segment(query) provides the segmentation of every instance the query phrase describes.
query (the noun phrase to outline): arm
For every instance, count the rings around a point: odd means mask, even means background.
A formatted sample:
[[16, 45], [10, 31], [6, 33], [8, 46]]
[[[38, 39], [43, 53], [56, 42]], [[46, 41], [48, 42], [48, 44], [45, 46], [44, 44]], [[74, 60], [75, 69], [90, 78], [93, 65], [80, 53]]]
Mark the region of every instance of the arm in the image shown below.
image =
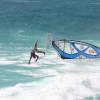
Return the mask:
[[45, 52], [43, 51], [41, 51], [37, 49], [36, 48], [36, 52], [39, 53], [43, 53], [45, 56]]

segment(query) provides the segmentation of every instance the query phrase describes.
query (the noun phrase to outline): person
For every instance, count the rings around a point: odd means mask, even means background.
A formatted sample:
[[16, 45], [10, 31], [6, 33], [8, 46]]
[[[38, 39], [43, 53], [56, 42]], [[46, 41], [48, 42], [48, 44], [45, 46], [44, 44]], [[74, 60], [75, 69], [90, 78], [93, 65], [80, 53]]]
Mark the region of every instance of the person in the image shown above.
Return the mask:
[[36, 63], [39, 58], [39, 56], [35, 54], [36, 52], [39, 53], [43, 53], [45, 56], [45, 52], [44, 51], [40, 51], [37, 47], [37, 42], [39, 41], [36, 41], [35, 45], [31, 52], [30, 57], [28, 64], [30, 64], [32, 57], [37, 60], [35, 60]]

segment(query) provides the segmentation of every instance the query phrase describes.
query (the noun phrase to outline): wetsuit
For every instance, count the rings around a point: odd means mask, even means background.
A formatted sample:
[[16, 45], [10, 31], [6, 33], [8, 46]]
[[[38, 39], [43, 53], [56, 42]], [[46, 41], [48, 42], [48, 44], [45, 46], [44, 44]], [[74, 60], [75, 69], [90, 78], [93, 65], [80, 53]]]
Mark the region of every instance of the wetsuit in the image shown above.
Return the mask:
[[30, 62], [32, 58], [32, 57], [37, 59], [34, 61], [36, 62], [38, 60], [39, 56], [35, 54], [35, 52], [39, 53], [43, 53], [45, 56], [45, 52], [41, 51], [37, 49], [37, 40], [34, 47], [34, 48], [31, 52], [30, 58], [28, 64], [30, 64]]
[[39, 57], [35, 54], [36, 50], [37, 49], [33, 49], [31, 52], [30, 58], [28, 64], [30, 64], [30, 62], [33, 56], [33, 58], [36, 58], [35, 63], [37, 61]]

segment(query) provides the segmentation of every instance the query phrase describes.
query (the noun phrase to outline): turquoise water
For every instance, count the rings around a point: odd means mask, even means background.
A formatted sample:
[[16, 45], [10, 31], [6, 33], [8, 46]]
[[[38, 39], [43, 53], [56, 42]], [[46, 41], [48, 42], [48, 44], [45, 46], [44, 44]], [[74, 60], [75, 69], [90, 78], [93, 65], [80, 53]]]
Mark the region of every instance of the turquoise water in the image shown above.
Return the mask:
[[36, 40], [39, 40], [38, 44], [40, 49], [45, 50], [46, 46], [46, 38], [48, 33], [51, 33], [53, 39], [60, 39], [64, 38], [69, 39], [82, 40], [86, 42], [92, 43], [98, 46], [100, 46], [100, 2], [99, 0], [93, 0], [95, 1], [87, 0], [82, 1], [76, 0], [37, 0], [1, 0], [0, 3], [0, 100], [20, 100], [24, 99], [25, 100], [29, 99], [30, 100], [63, 100], [100, 100], [100, 59], [94, 59], [88, 60], [90, 59], [82, 60], [61, 60], [57, 55], [52, 46], [48, 49], [46, 55], [40, 55], [40, 58], [36, 64], [33, 59], [30, 66], [27, 64], [29, 59], [31, 49]]

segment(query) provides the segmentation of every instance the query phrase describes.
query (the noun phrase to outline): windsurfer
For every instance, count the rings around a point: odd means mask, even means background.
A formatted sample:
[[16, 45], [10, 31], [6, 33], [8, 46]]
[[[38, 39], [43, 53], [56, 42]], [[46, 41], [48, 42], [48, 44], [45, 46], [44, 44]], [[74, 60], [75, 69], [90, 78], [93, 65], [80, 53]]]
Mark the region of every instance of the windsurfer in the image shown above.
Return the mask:
[[45, 52], [44, 51], [40, 51], [37, 47], [37, 42], [39, 41], [36, 41], [35, 45], [32, 51], [31, 50], [30, 58], [28, 63], [29, 65], [32, 58], [33, 56], [34, 60], [36, 58], [35, 62], [37, 62], [37, 61], [39, 58], [39, 56], [35, 54], [36, 52], [39, 53], [43, 53], [45, 56]]

